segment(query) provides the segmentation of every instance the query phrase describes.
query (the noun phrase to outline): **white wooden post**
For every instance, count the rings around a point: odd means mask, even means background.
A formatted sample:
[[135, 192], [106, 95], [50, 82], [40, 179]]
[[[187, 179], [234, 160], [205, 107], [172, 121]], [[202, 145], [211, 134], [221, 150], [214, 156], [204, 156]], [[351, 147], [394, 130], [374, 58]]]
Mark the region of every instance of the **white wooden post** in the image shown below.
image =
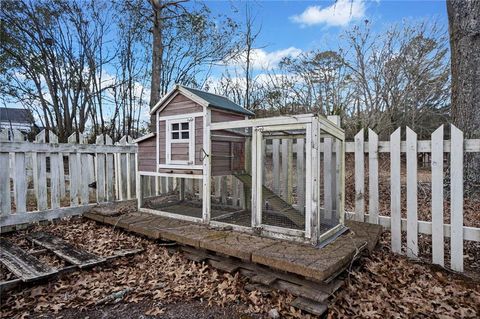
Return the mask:
[[[26, 212], [26, 206], [27, 184], [26, 175], [25, 156], [25, 152], [14, 152], [13, 170], [14, 176], [13, 180], [14, 184], [14, 193], [16, 209], [16, 213], [22, 212]], [[18, 142], [29, 143], [24, 140], [23, 133], [16, 129], [12, 129], [13, 137], [13, 141]], [[0, 168], [1, 169], [5, 168]]]
[[372, 130], [368, 128], [369, 158], [369, 222], [373, 224], [378, 224], [379, 206], [379, 202], [378, 179], [379, 178], [378, 171], [378, 135]]
[[[135, 180], [136, 176], [135, 171], [136, 166], [135, 165], [135, 153], [128, 153], [127, 156], [127, 198], [129, 199], [133, 199], [134, 197], [133, 195], [135, 191]], [[133, 143], [133, 139], [131, 136], [127, 136], [127, 144], [130, 145], [134, 145]], [[158, 194], [158, 189], [156, 194], [157, 196]], [[157, 181], [158, 183], [158, 179], [156, 179]]]
[[464, 154], [463, 145], [463, 132], [453, 125], [451, 125], [451, 168], [450, 172], [451, 176], [451, 255], [451, 269], [463, 273], [463, 158]]
[[[79, 158], [80, 158], [78, 153], [69, 153], [69, 170], [70, 204], [72, 206], [78, 206], [79, 202], [79, 181], [81, 177], [80, 165]], [[76, 133], [72, 133], [68, 138], [68, 144], [76, 144], [77, 142]]]
[[313, 245], [318, 244], [320, 223], [321, 223], [320, 216], [320, 160], [321, 156], [320, 149], [320, 140], [321, 136], [320, 131], [321, 129], [319, 121], [313, 118], [311, 126], [311, 159], [311, 182], [310, 186], [312, 190], [311, 193], [311, 208], [310, 206], [311, 214], [310, 226], [311, 228], [311, 241]]
[[364, 133], [362, 128], [355, 136], [354, 141], [355, 139], [355, 212], [356, 220], [364, 222], [364, 206], [365, 208], [364, 193]]
[[209, 223], [211, 214], [211, 154], [211, 134], [210, 130], [211, 118], [211, 113], [210, 109], [205, 107], [203, 117], [203, 148], [206, 155], [203, 160], [202, 167], [203, 165], [203, 181], [200, 188], [202, 189], [202, 219], [204, 223]]
[[[106, 197], [105, 171], [105, 153], [96, 153], [96, 172], [97, 176], [96, 181], [96, 188], [97, 202], [104, 202]], [[96, 145], [105, 145], [104, 139], [105, 140], [104, 134], [96, 136]]]
[[401, 129], [397, 128], [390, 136], [390, 167], [391, 175], [390, 179], [391, 187], [391, 240], [392, 251], [395, 253], [401, 253], [401, 147]]
[[417, 134], [407, 126], [406, 131], [406, 144], [407, 148], [406, 151], [407, 173], [407, 256], [411, 258], [418, 258], [418, 225], [417, 202]]
[[[47, 186], [46, 163], [46, 153], [36, 153], [36, 165], [34, 162], [34, 167], [37, 167], [37, 174], [34, 175], [34, 179], [36, 175], [36, 185], [37, 183], [36, 189], [37, 209], [40, 211], [48, 209], [47, 198]], [[35, 139], [35, 143], [46, 143], [46, 131], [42, 130], [39, 134], [37, 134]]]
[[312, 167], [313, 169], [312, 160], [312, 149], [314, 144], [312, 141], [312, 124], [307, 122], [306, 126], [305, 147], [306, 145], [305, 154], [305, 219], [306, 223], [305, 228], [305, 238], [311, 239], [313, 235], [312, 233], [313, 229], [312, 227], [313, 223], [312, 212], [312, 206], [313, 202], [312, 195], [313, 188], [312, 183], [313, 178], [312, 173]]
[[[128, 197], [127, 194], [127, 181], [128, 177], [127, 170], [127, 154], [123, 153], [118, 153], [118, 169], [119, 169], [116, 175], [118, 175], [119, 185], [119, 200], [124, 200]], [[127, 136], [123, 136], [119, 141], [117, 144], [119, 145], [123, 145], [123, 146], [127, 145]]]

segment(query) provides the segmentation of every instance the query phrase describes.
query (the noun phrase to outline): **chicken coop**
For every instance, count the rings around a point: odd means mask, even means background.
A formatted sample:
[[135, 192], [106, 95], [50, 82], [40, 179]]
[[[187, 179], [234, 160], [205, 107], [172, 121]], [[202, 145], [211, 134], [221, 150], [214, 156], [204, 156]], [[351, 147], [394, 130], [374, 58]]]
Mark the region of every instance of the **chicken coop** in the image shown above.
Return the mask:
[[262, 118], [253, 118], [254, 114], [225, 97], [178, 85], [157, 103], [150, 113], [155, 119], [156, 131], [136, 140], [138, 147], [137, 188], [139, 211], [157, 214], [168, 217], [209, 224], [214, 227], [228, 227], [236, 230], [260, 234], [265, 236], [306, 242], [316, 245], [344, 231], [344, 132], [336, 125], [324, 117], [310, 114]]

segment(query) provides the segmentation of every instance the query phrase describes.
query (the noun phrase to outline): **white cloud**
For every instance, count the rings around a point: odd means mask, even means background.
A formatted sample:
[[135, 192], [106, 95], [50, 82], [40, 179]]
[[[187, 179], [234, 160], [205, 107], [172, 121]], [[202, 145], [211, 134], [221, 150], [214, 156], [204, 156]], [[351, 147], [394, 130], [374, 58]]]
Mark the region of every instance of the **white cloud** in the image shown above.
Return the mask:
[[[253, 49], [250, 56], [252, 69], [257, 70], [268, 70], [275, 69], [278, 65], [281, 60], [286, 57], [296, 57], [302, 53], [302, 50], [294, 47], [287, 47], [289, 48], [268, 52], [263, 49]], [[238, 58], [233, 61], [233, 65], [236, 66], [244, 65], [246, 62], [246, 52], [243, 52]]]
[[329, 6], [323, 8], [320, 6], [310, 6], [303, 12], [301, 14], [290, 17], [292, 21], [303, 26], [309, 26], [321, 24], [324, 24], [328, 26], [347, 26], [351, 21], [360, 19], [365, 16], [365, 0], [339, 0]]

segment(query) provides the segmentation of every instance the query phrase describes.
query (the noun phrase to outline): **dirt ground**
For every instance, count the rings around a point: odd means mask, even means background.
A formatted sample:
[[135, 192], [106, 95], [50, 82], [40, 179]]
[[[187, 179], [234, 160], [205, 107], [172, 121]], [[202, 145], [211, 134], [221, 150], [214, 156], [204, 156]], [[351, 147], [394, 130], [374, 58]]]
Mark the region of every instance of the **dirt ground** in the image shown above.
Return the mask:
[[[61, 275], [58, 279], [4, 293], [0, 297], [0, 317], [5, 318], [209, 318], [269, 318], [268, 312], [277, 311], [282, 318], [305, 318], [312, 317], [289, 306], [294, 296], [278, 291], [266, 292], [245, 290], [246, 279], [238, 275], [224, 274], [206, 265], [189, 261], [179, 253], [169, 254], [165, 247], [153, 241], [84, 219], [77, 218], [46, 225], [41, 225], [5, 236], [29, 251], [35, 249], [23, 238], [27, 232], [40, 230], [50, 232], [67, 240], [85, 250], [107, 257], [119, 249], [144, 248], [143, 252], [134, 256], [121, 258], [94, 268]], [[380, 318], [389, 317], [478, 318], [480, 314], [480, 282], [420, 262], [413, 262], [403, 257], [389, 253], [389, 237], [387, 232], [371, 256], [362, 258], [349, 272], [347, 283], [333, 298], [328, 313], [329, 318], [350, 317]], [[63, 266], [62, 262], [52, 255], [45, 255], [40, 258], [53, 266]], [[0, 269], [1, 279], [14, 278], [4, 269]]]

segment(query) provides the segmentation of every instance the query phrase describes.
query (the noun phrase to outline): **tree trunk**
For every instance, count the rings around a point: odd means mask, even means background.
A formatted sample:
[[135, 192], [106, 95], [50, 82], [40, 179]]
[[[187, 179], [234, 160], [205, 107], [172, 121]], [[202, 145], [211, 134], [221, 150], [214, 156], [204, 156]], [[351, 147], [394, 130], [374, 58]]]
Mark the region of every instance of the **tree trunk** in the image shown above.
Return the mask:
[[[151, 82], [150, 105], [151, 110], [157, 102], [158, 102], [160, 98], [161, 80], [162, 58], [163, 54], [162, 27], [162, 5], [159, 0], [151, 0], [152, 7], [153, 11], [152, 46], [152, 65]], [[150, 122], [150, 128], [153, 133], [156, 129], [155, 119], [155, 115], [151, 115]]]
[[[480, 138], [480, 0], [447, 0], [447, 8], [449, 23], [449, 27], [451, 51], [451, 64], [452, 86], [451, 108], [452, 120], [455, 125], [464, 132], [464, 138]], [[480, 154], [470, 153], [465, 157], [465, 181], [468, 188], [480, 190]]]

